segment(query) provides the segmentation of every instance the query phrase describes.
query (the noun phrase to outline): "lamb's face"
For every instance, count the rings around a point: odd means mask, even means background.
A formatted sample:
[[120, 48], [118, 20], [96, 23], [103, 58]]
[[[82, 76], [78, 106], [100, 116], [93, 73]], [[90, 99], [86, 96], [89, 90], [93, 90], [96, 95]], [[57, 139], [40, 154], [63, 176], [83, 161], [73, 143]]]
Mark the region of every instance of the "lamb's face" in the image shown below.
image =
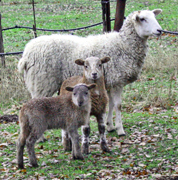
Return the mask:
[[88, 103], [89, 105], [90, 98], [90, 94], [89, 90], [95, 87], [96, 85], [97, 84], [92, 84], [88, 85], [84, 84], [77, 84], [76, 86], [72, 87], [66, 87], [66, 90], [71, 91], [73, 91], [72, 96], [72, 100], [75, 105], [79, 107], [86, 106]]
[[109, 57], [105, 57], [101, 59], [100, 59], [97, 57], [90, 57], [88, 58], [84, 61], [80, 59], [81, 60], [75, 60], [76, 64], [81, 65], [81, 63], [84, 67], [84, 74], [86, 78], [86, 79], [91, 80], [96, 80], [100, 78], [102, 75], [103, 77], [103, 63], [105, 63], [109, 61], [110, 59]]
[[161, 35], [161, 31], [159, 30], [162, 30], [161, 26], [160, 26], [155, 17], [156, 16], [162, 12], [162, 10], [158, 9], [152, 11], [146, 10], [144, 10], [136, 12], [135, 13], [133, 16], [133, 19], [136, 31], [138, 35], [142, 38], [146, 38], [152, 35], [156, 35], [157, 36]]
[[87, 79], [96, 80], [100, 78], [103, 74], [103, 68], [101, 60], [98, 58], [87, 58], [85, 61], [84, 66], [84, 70], [85, 76]]

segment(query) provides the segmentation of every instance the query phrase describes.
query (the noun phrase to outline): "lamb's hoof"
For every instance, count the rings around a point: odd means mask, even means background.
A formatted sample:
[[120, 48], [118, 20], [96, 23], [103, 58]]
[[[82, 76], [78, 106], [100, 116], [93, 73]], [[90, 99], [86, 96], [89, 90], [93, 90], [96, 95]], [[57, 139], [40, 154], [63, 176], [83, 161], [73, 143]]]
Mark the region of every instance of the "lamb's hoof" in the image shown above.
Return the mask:
[[36, 168], [39, 167], [38, 164], [34, 163], [36, 164], [32, 164], [31, 163], [32, 167]]
[[101, 148], [103, 152], [106, 152], [111, 153], [111, 152], [108, 147], [106, 143], [104, 142], [101, 143]]
[[65, 147], [64, 150], [65, 151], [69, 152], [72, 151], [72, 147]]
[[76, 155], [74, 156], [73, 154], [73, 159], [76, 160], [84, 160], [84, 159], [83, 155]]
[[24, 169], [24, 166], [19, 164], [18, 165], [18, 169]]
[[43, 137], [40, 137], [37, 141], [37, 143], [43, 143], [47, 141], [47, 139]]
[[82, 145], [82, 154], [89, 154], [89, 145], [86, 143]]
[[64, 151], [72, 151], [72, 143], [70, 139], [66, 139], [63, 141]]

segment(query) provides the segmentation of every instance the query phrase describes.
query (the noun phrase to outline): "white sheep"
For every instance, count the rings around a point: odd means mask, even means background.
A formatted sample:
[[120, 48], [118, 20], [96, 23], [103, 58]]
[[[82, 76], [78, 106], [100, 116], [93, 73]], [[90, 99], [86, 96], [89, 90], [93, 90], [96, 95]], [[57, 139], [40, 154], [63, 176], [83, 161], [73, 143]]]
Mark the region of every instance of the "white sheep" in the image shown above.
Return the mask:
[[[26, 46], [23, 55], [18, 64], [18, 68], [20, 72], [24, 71], [24, 76], [26, 85], [32, 97], [52, 96], [60, 87], [63, 81], [68, 77], [76, 75], [82, 75], [82, 71], [80, 67], [74, 65], [74, 60], [80, 58], [84, 59], [90, 56], [96, 56], [100, 58], [107, 56], [111, 57], [111, 61], [104, 66], [105, 83], [109, 98], [109, 110], [107, 120], [107, 130], [111, 131], [116, 128], [118, 135], [125, 135], [121, 119], [121, 94], [124, 86], [135, 81], [140, 73], [142, 68], [147, 51], [147, 40], [150, 35], [154, 35], [159, 36], [161, 33], [161, 28], [156, 19], [155, 16], [163, 11], [159, 9], [151, 11], [149, 10], [135, 11], [128, 16], [119, 32], [112, 32], [100, 35], [94, 35], [86, 37], [80, 37], [72, 35], [60, 34], [39, 37], [30, 41]], [[114, 128], [112, 117], [114, 107], [116, 112], [115, 126]]]
[[72, 155], [74, 159], [84, 159], [80, 149], [79, 142], [78, 128], [83, 125], [88, 124], [91, 108], [90, 90], [96, 86], [96, 84], [85, 85], [83, 82], [72, 87], [66, 87], [66, 91], [71, 91], [74, 93], [67, 94], [62, 96], [54, 97], [46, 97], [34, 99], [31, 100], [24, 105], [23, 106], [19, 114], [20, 134], [17, 143], [17, 163], [19, 168], [24, 168], [23, 159], [23, 153], [25, 144], [26, 144], [30, 162], [33, 167], [38, 167], [37, 160], [35, 154], [34, 145], [38, 138], [43, 134], [45, 130], [49, 129], [53, 129], [60, 128], [66, 131], [70, 135], [72, 142]]
[[[95, 83], [96, 85], [97, 86], [90, 91], [91, 95], [91, 110], [90, 115], [92, 115], [96, 117], [98, 125], [98, 128], [100, 136], [100, 145], [103, 152], [110, 152], [109, 147], [108, 149], [105, 133], [105, 127], [104, 120], [106, 112], [106, 109], [108, 101], [108, 96], [106, 91], [105, 86], [103, 71], [103, 64], [107, 63], [110, 59], [109, 57], [105, 57], [101, 59], [97, 57], [88, 57], [85, 61], [81, 59], [76, 59], [75, 63], [81, 66], [83, 66], [84, 71], [83, 73], [83, 77], [81, 76], [73, 76], [65, 80], [62, 85], [60, 91], [60, 95], [71, 93], [72, 92], [66, 91], [66, 87], [71, 86], [73, 86], [79, 83], [83, 83], [88, 84]], [[90, 128], [90, 124], [86, 124], [85, 126], [82, 126], [83, 139], [82, 142], [82, 153], [87, 154], [89, 153], [89, 140]], [[66, 151], [71, 150], [71, 145], [69, 137], [67, 133], [63, 131], [62, 135], [64, 148]]]

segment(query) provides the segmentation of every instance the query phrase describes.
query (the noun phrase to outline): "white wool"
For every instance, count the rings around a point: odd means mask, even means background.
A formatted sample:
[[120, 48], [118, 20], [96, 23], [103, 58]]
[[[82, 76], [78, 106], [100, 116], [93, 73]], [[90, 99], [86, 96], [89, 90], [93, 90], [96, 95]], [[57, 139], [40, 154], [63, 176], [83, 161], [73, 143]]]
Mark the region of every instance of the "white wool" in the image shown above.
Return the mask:
[[[141, 27], [135, 19], [136, 14], [140, 15], [144, 18], [144, 12], [149, 18], [149, 13], [154, 26], [154, 30], [151, 30], [153, 35], [159, 29], [161, 28], [154, 17], [152, 11], [140, 11], [143, 13], [135, 12], [128, 16], [120, 32], [114, 32], [98, 35], [93, 35], [86, 37], [81, 37], [73, 35], [59, 34], [39, 37], [30, 41], [26, 46], [22, 57], [19, 62], [18, 68], [21, 73], [24, 69], [24, 74], [26, 85], [32, 97], [51, 96], [59, 89], [63, 81], [68, 77], [75, 75], [82, 75], [82, 68], [78, 66], [73, 61], [79, 58], [85, 59], [90, 56], [96, 56], [100, 58], [108, 55], [111, 59], [110, 63], [105, 63], [104, 68], [106, 83], [106, 87], [108, 90], [112, 87], [119, 86], [123, 87], [123, 86], [136, 80], [141, 70], [147, 50], [147, 46], [146, 42], [148, 37], [144, 35], [144, 31], [139, 29]], [[137, 34], [141, 31], [141, 37]], [[136, 33], [135, 27], [138, 29]]]

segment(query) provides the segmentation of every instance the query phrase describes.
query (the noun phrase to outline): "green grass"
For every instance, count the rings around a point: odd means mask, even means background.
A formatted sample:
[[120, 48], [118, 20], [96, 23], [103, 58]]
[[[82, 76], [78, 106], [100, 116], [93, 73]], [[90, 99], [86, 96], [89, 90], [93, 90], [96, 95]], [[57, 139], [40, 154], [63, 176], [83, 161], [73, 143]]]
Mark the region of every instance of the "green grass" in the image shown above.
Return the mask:
[[[9, 177], [13, 177], [14, 179], [23, 178], [31, 178], [35, 176], [44, 177], [48, 179], [53, 177], [62, 178], [62, 177], [72, 179], [79, 177], [92, 178], [106, 177], [107, 173], [111, 177], [127, 177], [130, 173], [140, 178], [143, 176], [149, 178], [153, 177], [152, 175], [158, 172], [164, 175], [170, 175], [175, 173], [176, 160], [178, 155], [177, 146], [177, 134], [178, 124], [175, 118], [177, 115], [175, 111], [171, 110], [167, 110], [159, 113], [151, 114], [144, 111], [140, 113], [123, 113], [124, 126], [127, 136], [118, 138], [115, 132], [107, 134], [108, 144], [112, 152], [111, 154], [107, 153], [101, 153], [99, 146], [99, 141], [96, 121], [91, 118], [91, 131], [90, 140], [91, 154], [85, 156], [85, 160], [81, 161], [75, 160], [77, 161], [72, 160], [70, 152], [64, 152], [61, 143], [61, 130], [52, 130], [45, 133], [47, 140], [45, 143], [36, 144], [35, 148], [39, 165], [41, 167], [35, 169], [28, 166], [28, 156], [25, 148], [25, 170], [17, 170], [14, 163], [15, 155], [15, 142], [17, 138], [17, 133], [19, 130], [18, 124], [1, 124], [0, 129], [1, 134], [0, 139], [2, 143], [8, 142], [8, 146], [4, 148], [0, 145], [2, 155], [0, 158], [0, 168], [2, 172], [1, 178], [6, 178], [7, 168]], [[173, 169], [171, 173], [169, 169]], [[81, 134], [80, 129], [79, 132]]]
[[[123, 102], [122, 107], [122, 116], [124, 128], [127, 134], [126, 137], [118, 137], [116, 132], [111, 133], [107, 133], [108, 144], [113, 154], [102, 153], [99, 146], [99, 136], [96, 122], [91, 117], [91, 124], [92, 128], [90, 136], [91, 148], [91, 153], [85, 157], [85, 161], [72, 161], [70, 152], [64, 152], [61, 142], [61, 130], [46, 131], [45, 135], [48, 141], [44, 143], [36, 144], [35, 148], [37, 155], [39, 166], [35, 169], [28, 166], [28, 156], [25, 147], [25, 170], [18, 170], [15, 163], [16, 155], [16, 148], [15, 144], [19, 133], [19, 127], [18, 123], [0, 124], [0, 179], [39, 179], [43, 177], [45, 179], [70, 179], [81, 178], [98, 179], [104, 178], [127, 179], [132, 176], [136, 179], [156, 179], [155, 173], [164, 176], [170, 176], [177, 175], [176, 165], [178, 154], [177, 148], [178, 132], [178, 113], [176, 108], [178, 101], [178, 78], [177, 73], [178, 65], [177, 63], [178, 53], [177, 49], [178, 45], [177, 37], [173, 35], [163, 35], [160, 39], [150, 38], [148, 43], [150, 47], [141, 75], [137, 81], [125, 87], [122, 97]], [[102, 21], [100, 0], [93, 1], [85, 0], [59, 0], [35, 0], [36, 18], [38, 28], [56, 29], [66, 29], [80, 27], [90, 25]], [[22, 55], [16, 56], [6, 56], [6, 60], [7, 68], [0, 68], [0, 114], [18, 114], [19, 110], [23, 103], [31, 98], [25, 86], [23, 78], [17, 71], [17, 63]], [[135, 1], [127, 0], [125, 14], [127, 15], [133, 11], [143, 9], [151, 9], [160, 8], [164, 11], [157, 18], [163, 29], [174, 31], [178, 31], [178, 27], [177, 0], [152, 0], [148, 1], [138, 0]], [[2, 6], [0, 6], [0, 11], [2, 15], [2, 24], [3, 28], [10, 27], [15, 25], [32, 27], [33, 23], [32, 6], [29, 0], [2, 0]], [[4, 45], [5, 52], [23, 51], [25, 44], [34, 37], [32, 30], [18, 29], [3, 31]], [[71, 33], [83, 36], [102, 33], [102, 25], [88, 29], [72, 32]], [[115, 8], [116, 2], [111, 1], [111, 18], [115, 17]], [[45, 32], [37, 31], [38, 36], [45, 34], [51, 34], [51, 32]], [[113, 28], [114, 22], [111, 23]]]

